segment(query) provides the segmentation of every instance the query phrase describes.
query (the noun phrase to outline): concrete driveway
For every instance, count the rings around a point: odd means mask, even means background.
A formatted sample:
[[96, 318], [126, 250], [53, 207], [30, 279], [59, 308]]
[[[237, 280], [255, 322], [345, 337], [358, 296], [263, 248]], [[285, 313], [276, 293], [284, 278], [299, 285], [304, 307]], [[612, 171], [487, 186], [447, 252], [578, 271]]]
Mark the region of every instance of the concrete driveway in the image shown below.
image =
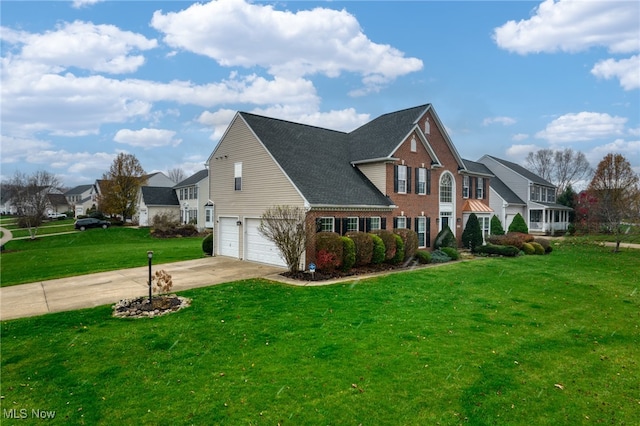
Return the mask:
[[[148, 267], [134, 268], [45, 281], [0, 288], [0, 320], [5, 320], [92, 307], [114, 303], [122, 299], [148, 295]], [[222, 257], [206, 257], [208, 258], [152, 266], [152, 271], [164, 270], [172, 276], [173, 291], [178, 291], [245, 279], [264, 277], [282, 272], [285, 269]]]

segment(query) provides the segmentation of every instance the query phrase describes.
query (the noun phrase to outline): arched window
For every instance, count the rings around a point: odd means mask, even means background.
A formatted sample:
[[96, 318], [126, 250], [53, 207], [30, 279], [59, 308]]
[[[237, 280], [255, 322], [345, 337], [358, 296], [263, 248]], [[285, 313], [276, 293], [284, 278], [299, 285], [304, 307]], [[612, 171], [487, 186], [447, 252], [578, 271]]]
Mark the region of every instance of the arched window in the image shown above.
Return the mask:
[[440, 183], [440, 203], [450, 203], [453, 201], [452, 196], [452, 189], [453, 183], [452, 178], [450, 174], [447, 173], [442, 176]]

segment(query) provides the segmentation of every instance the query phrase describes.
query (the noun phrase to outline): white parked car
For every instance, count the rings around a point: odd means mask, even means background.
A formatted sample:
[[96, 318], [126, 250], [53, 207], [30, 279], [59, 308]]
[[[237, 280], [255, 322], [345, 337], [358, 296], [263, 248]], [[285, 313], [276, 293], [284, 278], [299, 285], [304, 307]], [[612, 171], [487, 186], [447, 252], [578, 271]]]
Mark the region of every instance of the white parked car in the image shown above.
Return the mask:
[[67, 218], [66, 214], [60, 213], [48, 213], [47, 216], [48, 219], [54, 220], [61, 219], [65, 219]]

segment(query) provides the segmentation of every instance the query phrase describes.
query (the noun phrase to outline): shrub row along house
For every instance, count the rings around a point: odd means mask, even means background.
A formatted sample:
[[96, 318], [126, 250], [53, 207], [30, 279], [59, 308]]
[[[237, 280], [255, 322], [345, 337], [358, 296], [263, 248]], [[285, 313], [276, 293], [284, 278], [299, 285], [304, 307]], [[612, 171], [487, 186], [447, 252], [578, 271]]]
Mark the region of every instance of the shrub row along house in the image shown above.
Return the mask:
[[280, 120], [243, 112], [236, 114], [208, 161], [210, 197], [214, 205], [214, 253], [220, 255], [277, 265], [286, 265], [275, 245], [258, 232], [261, 214], [270, 206], [283, 205], [305, 208], [306, 213], [306, 227], [312, 230], [308, 239], [304, 265], [315, 259], [315, 234], [321, 232], [335, 232], [342, 235], [355, 231], [368, 232], [381, 229], [409, 228], [417, 232], [419, 248], [430, 248], [438, 232], [448, 225], [459, 241], [469, 214], [475, 213], [487, 234], [493, 213], [489, 201], [489, 185], [493, 174], [485, 164], [462, 159], [431, 104], [427, 104], [383, 115], [349, 133]]

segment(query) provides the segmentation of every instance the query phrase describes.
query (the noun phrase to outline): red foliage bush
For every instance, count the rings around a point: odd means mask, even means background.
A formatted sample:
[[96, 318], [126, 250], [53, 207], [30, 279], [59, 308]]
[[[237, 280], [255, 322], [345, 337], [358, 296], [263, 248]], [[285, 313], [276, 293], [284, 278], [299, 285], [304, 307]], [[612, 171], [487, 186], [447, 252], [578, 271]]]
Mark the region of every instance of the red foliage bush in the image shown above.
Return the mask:
[[535, 237], [529, 234], [520, 233], [516, 232], [510, 232], [504, 235], [493, 235], [488, 238], [488, 242], [492, 244], [499, 245], [512, 246], [516, 247], [521, 250], [522, 250], [524, 242], [525, 243], [533, 242]]
[[340, 263], [335, 253], [328, 252], [327, 250], [321, 250], [316, 253], [316, 265], [317, 269], [326, 272], [333, 272], [339, 267]]
[[[332, 271], [341, 266], [343, 255], [343, 244], [339, 234], [331, 232], [321, 232], [316, 234], [316, 267], [320, 270], [330, 270]], [[320, 256], [325, 256], [321, 260]], [[321, 252], [325, 252], [322, 255]]]

